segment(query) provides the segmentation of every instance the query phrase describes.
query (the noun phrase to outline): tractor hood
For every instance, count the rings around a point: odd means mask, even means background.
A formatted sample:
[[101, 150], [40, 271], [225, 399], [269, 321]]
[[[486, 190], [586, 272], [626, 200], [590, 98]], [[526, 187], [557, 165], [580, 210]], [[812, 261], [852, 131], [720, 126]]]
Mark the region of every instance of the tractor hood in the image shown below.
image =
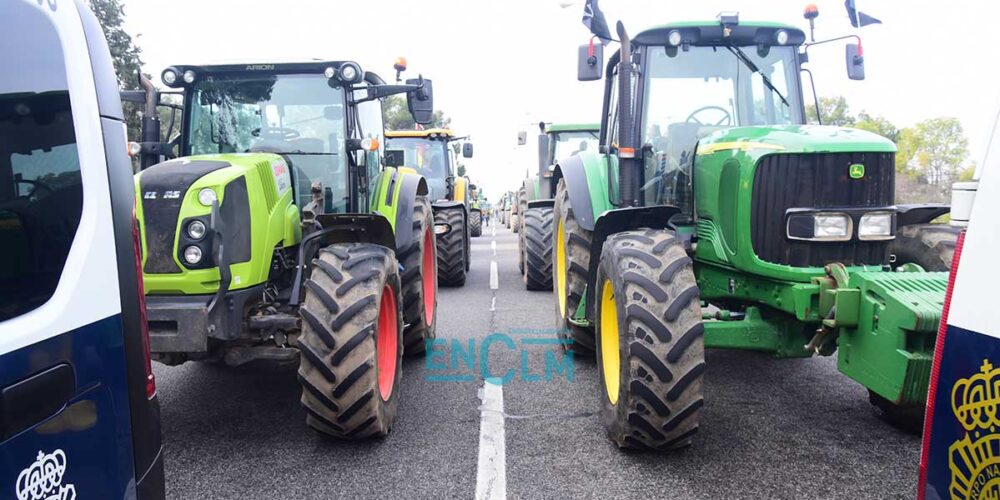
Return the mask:
[[714, 132], [701, 139], [698, 144], [697, 154], [701, 156], [716, 153], [738, 151], [746, 152], [755, 157], [770, 153], [864, 152], [879, 152], [894, 153], [897, 149], [892, 142], [879, 135], [858, 129], [842, 127], [813, 125], [788, 125], [784, 126], [760, 126], [731, 128]]

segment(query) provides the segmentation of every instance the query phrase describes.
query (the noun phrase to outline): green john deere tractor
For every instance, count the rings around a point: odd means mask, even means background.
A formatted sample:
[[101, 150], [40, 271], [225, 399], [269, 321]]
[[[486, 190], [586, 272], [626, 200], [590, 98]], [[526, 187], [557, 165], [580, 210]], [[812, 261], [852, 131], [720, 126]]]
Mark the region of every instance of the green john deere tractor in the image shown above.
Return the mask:
[[599, 124], [546, 124], [539, 123], [540, 133], [538, 140], [538, 167], [536, 173], [525, 178], [521, 190], [521, 212], [519, 238], [519, 267], [528, 290], [552, 290], [552, 274], [551, 259], [553, 224], [552, 212], [556, 186], [552, 181], [553, 169], [558, 159], [565, 158], [590, 150], [596, 150], [598, 140]]
[[[456, 175], [458, 145], [466, 137], [456, 137], [449, 129], [428, 129], [386, 132], [389, 165], [422, 175], [429, 185], [432, 208], [437, 229], [437, 249], [438, 283], [445, 286], [463, 286], [471, 264], [470, 253], [470, 240], [473, 215], [471, 211], [471, 186], [468, 178]], [[466, 158], [473, 157], [473, 144], [467, 141], [461, 143], [461, 154]]]
[[169, 143], [159, 142], [159, 124], [155, 119], [159, 93], [145, 80], [146, 120], [140, 152], [144, 169], [135, 176], [150, 343], [154, 358], [169, 365], [200, 359], [238, 365], [259, 359], [298, 362], [306, 424], [323, 433], [348, 440], [388, 434], [393, 424], [399, 397], [402, 353], [423, 351], [425, 339], [435, 337], [436, 283], [435, 233], [426, 179], [382, 165], [382, 98], [405, 92], [411, 112], [421, 124], [431, 119], [432, 83], [422, 78], [409, 80], [403, 85], [390, 85], [352, 61], [311, 62], [306, 63], [194, 66], [173, 66], [163, 71], [162, 80], [184, 96], [180, 134]]
[[[600, 384], [601, 414], [610, 438], [621, 448], [668, 449], [687, 445], [698, 429], [705, 369], [704, 347], [753, 350], [784, 358], [837, 355], [839, 371], [869, 389], [871, 402], [891, 421], [912, 425], [922, 417], [936, 332], [948, 273], [926, 272], [914, 262], [891, 264], [890, 246], [897, 234], [929, 221], [934, 211], [894, 204], [894, 145], [880, 136], [855, 129], [806, 125], [800, 76], [808, 48], [803, 30], [776, 23], [745, 23], [728, 13], [715, 22], [676, 23], [649, 29], [630, 39], [619, 22], [620, 49], [602, 72], [600, 45], [580, 47], [579, 75], [582, 80], [606, 80], [599, 148], [559, 161], [554, 170], [556, 234], [553, 254], [557, 322], [565, 344], [576, 352], [596, 352]], [[863, 78], [863, 62], [856, 44], [847, 45], [848, 74], [853, 80]]]

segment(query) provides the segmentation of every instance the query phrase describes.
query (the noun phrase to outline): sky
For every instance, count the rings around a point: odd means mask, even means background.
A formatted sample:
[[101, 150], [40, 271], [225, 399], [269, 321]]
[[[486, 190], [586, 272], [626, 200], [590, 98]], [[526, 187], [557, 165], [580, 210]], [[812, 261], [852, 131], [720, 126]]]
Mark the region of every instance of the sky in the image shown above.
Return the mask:
[[[517, 147], [518, 130], [535, 136], [539, 120], [562, 122], [598, 122], [604, 83], [576, 81], [576, 47], [589, 41], [589, 33], [581, 22], [583, 0], [366, 0], [360, 3], [337, 0], [122, 0], [126, 16], [126, 28], [141, 48], [145, 70], [158, 80], [161, 70], [172, 64], [194, 64], [237, 60], [265, 61], [310, 59], [353, 60], [389, 81], [394, 75], [392, 64], [397, 56], [407, 57], [410, 77], [421, 74], [434, 80], [435, 106], [452, 118], [452, 130], [470, 136], [475, 145], [475, 158], [466, 161], [470, 177], [493, 199], [518, 186], [528, 170], [538, 168], [533, 145]], [[983, 0], [951, 0], [947, 2], [884, 0], [857, 0], [860, 9], [885, 23], [857, 29], [850, 27], [842, 0], [819, 0], [816, 39], [855, 34], [862, 36], [867, 79], [855, 82], [846, 78], [843, 41], [810, 48], [811, 67], [819, 96], [845, 95], [853, 112], [863, 111], [884, 116], [901, 128], [936, 116], [960, 119], [970, 143], [970, 160], [981, 163], [1000, 98], [1000, 74], [992, 49], [996, 44], [991, 26], [1000, 16], [1000, 2]], [[740, 1], [600, 0], [610, 26], [620, 19], [632, 35], [650, 26], [682, 20], [713, 20], [720, 11], [738, 11], [742, 20], [778, 21], [809, 29], [801, 14], [807, 0]]]

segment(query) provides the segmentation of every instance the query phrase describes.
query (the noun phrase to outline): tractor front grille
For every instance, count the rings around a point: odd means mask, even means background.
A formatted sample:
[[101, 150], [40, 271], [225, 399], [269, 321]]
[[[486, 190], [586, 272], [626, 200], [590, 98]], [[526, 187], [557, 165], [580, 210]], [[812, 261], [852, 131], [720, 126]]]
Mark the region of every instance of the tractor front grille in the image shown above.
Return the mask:
[[[786, 211], [793, 208], [822, 209], [884, 207], [894, 205], [894, 153], [863, 153], [820, 153], [774, 154], [763, 157], [758, 163], [755, 171], [751, 203], [751, 238], [754, 252], [761, 260], [772, 263], [800, 267], [819, 267], [834, 262], [850, 265], [883, 265], [888, 263], [888, 241], [859, 241], [856, 236], [850, 241], [830, 242], [801, 241], [788, 239], [786, 233]], [[856, 180], [850, 177], [849, 170], [852, 164], [865, 165], [864, 177]]]

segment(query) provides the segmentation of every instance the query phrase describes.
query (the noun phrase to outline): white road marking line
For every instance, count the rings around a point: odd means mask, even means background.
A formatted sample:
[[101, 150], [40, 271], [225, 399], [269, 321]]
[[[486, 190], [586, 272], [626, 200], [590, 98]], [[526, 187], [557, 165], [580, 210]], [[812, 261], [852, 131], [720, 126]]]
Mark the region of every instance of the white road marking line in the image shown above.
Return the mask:
[[490, 311], [492, 312], [496, 310], [495, 308], [496, 302], [496, 296], [492, 297]]
[[496, 290], [499, 288], [498, 273], [498, 269], [497, 262], [494, 260], [491, 261], [490, 276], [490, 287], [492, 290]]
[[505, 435], [503, 398], [501, 382], [499, 378], [490, 378], [485, 381], [480, 393], [481, 403], [481, 418], [476, 493], [476, 500], [497, 499], [506, 499]]
[[496, 241], [491, 241], [491, 248], [493, 252], [493, 256], [496, 256], [497, 248]]

